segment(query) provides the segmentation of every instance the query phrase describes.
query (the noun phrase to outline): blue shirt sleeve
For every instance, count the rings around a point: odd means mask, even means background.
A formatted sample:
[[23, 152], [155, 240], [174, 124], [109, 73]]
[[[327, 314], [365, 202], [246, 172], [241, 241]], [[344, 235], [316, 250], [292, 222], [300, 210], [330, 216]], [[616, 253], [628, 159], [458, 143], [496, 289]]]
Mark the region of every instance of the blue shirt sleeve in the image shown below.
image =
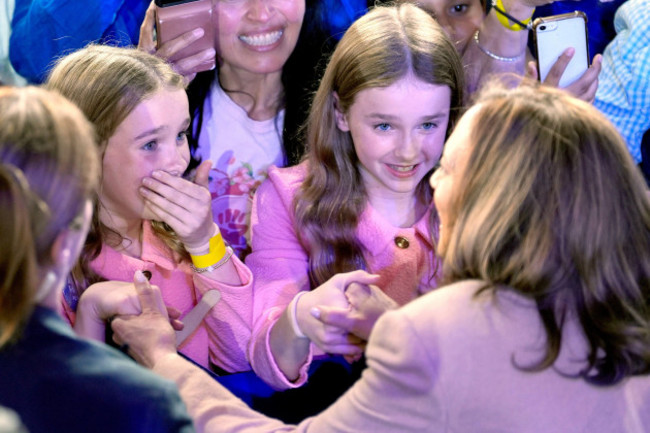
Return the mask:
[[602, 70], [599, 76], [599, 85], [594, 104], [617, 128], [625, 140], [632, 156], [638, 164], [641, 160], [641, 143], [644, 132], [650, 128], [650, 3], [646, 0], [628, 0], [618, 11], [614, 21], [617, 35], [607, 47], [604, 53]]
[[140, 25], [149, 2], [148, 0], [92, 0], [81, 2], [77, 0], [16, 0], [9, 49], [10, 59], [15, 70], [33, 83], [40, 83], [44, 81], [50, 69], [58, 58], [85, 46], [92, 42], [104, 42], [121, 46], [136, 44]]

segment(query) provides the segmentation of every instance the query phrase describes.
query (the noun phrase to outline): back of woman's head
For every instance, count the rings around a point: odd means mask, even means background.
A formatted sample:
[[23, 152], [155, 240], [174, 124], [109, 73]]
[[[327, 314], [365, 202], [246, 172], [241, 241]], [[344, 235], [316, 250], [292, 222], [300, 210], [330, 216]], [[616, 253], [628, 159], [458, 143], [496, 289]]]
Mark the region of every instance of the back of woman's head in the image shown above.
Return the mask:
[[33, 88], [0, 88], [0, 200], [0, 293], [0, 347], [12, 337], [32, 306], [39, 267], [51, 264], [51, 248], [58, 234], [73, 222], [95, 190], [99, 174], [99, 165], [93, 129], [76, 106], [54, 92]]
[[56, 90], [79, 106], [86, 116], [94, 125], [98, 135], [100, 145], [105, 145], [107, 141], [114, 133], [119, 125], [137, 105], [157, 91], [163, 88], [173, 88], [184, 89], [185, 85], [182, 76], [174, 72], [168, 64], [160, 58], [135, 49], [96, 45], [91, 45], [60, 59], [50, 74], [46, 83], [47, 88]]
[[598, 383], [612, 383], [629, 374], [647, 372], [650, 366], [650, 208], [643, 181], [615, 128], [593, 107], [557, 90], [524, 86], [514, 90], [490, 89], [479, 99], [468, 145], [470, 156], [455, 198], [451, 220], [455, 221], [443, 266], [447, 279], [479, 278], [492, 286], [507, 286], [536, 300], [549, 337], [546, 356], [536, 368], [548, 367], [557, 357], [563, 320], [567, 317], [579, 319], [591, 348], [587, 380]]

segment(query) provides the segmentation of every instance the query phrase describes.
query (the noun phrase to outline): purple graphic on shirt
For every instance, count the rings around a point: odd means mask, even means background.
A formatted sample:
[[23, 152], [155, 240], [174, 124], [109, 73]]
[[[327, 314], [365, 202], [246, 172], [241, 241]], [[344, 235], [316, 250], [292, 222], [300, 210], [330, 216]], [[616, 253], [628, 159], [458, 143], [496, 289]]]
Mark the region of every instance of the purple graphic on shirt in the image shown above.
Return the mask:
[[266, 173], [255, 173], [250, 164], [239, 162], [240, 166], [232, 170], [238, 161], [233, 157], [227, 158], [222, 157], [210, 172], [209, 188], [211, 192], [213, 217], [219, 228], [224, 239], [235, 251], [239, 255], [247, 249], [250, 243], [250, 216], [252, 208], [253, 196], [255, 191], [266, 177]]

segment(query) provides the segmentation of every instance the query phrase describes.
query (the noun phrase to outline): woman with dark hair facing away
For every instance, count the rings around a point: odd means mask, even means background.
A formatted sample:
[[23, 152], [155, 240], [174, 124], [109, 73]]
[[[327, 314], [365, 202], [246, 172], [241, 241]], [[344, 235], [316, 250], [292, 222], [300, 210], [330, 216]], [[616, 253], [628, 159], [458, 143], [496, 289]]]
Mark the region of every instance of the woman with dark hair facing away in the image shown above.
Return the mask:
[[[269, 178], [256, 193], [252, 219], [252, 253], [245, 259], [254, 276], [253, 333], [248, 357], [255, 372], [271, 385], [279, 389], [298, 387], [305, 383], [312, 356], [325, 353], [357, 357], [361, 355], [368, 333], [378, 314], [397, 305], [401, 305], [436, 287], [437, 262], [433, 241], [438, 234], [428, 229], [438, 216], [432, 204], [428, 176], [438, 162], [448, 132], [455, 121], [462, 102], [463, 72], [457, 51], [440, 26], [425, 12], [411, 3], [393, 7], [377, 7], [356, 21], [338, 43], [315, 96], [307, 126], [307, 153], [304, 162], [294, 167], [269, 169]], [[380, 305], [363, 330], [324, 327], [308, 313], [312, 307], [323, 304], [348, 308], [346, 295], [331, 287], [338, 273], [360, 270], [349, 282], [375, 282], [379, 288]]]
[[[360, 380], [326, 411], [301, 423], [295, 430], [321, 432], [437, 432], [441, 431], [542, 433], [549, 432], [640, 433], [650, 431], [650, 204], [644, 183], [615, 128], [592, 106], [555, 89], [521, 87], [509, 90], [491, 87], [463, 117], [447, 142], [441, 162], [431, 180], [441, 223], [439, 249], [443, 262], [443, 281], [448, 284], [415, 300], [400, 309], [385, 313], [374, 326], [366, 351], [368, 367]], [[168, 321], [151, 307], [144, 307], [144, 316], [115, 319], [116, 341], [131, 343], [131, 355], [177, 383], [198, 426], [205, 431], [291, 431], [291, 428], [255, 413], [217, 384], [204, 386], [203, 373], [173, 353], [173, 334]], [[319, 308], [320, 320], [331, 324], [330, 310]], [[147, 306], [151, 290], [140, 290]]]
[[193, 432], [192, 423], [174, 385], [140, 368], [124, 355], [104, 345], [79, 338], [59, 315], [61, 289], [79, 254], [89, 226], [92, 209], [91, 200], [98, 184], [100, 166], [92, 127], [77, 107], [57, 94], [36, 88], [5, 88], [0, 89], [0, 271], [0, 404], [18, 413], [30, 433], [76, 432]]

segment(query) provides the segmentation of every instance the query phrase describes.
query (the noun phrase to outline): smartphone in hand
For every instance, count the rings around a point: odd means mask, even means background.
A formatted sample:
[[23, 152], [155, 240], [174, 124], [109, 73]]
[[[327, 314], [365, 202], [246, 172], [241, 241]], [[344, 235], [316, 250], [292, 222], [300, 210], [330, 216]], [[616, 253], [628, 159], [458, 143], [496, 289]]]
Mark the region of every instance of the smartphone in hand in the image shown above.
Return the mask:
[[[164, 43], [196, 28], [201, 28], [205, 31], [202, 37], [171, 56], [168, 60], [172, 62], [180, 60], [215, 46], [215, 32], [214, 28], [216, 24], [213, 19], [213, 0], [155, 0], [156, 32], [156, 39], [158, 49]], [[216, 60], [212, 59], [201, 64], [200, 70], [208, 70], [213, 68]]]
[[582, 76], [589, 66], [587, 18], [584, 12], [576, 11], [572, 13], [537, 18], [533, 23], [533, 34], [535, 43], [538, 77], [543, 82], [554, 64], [565, 50], [570, 47], [575, 48], [575, 53], [564, 72], [559, 83], [559, 87], [566, 87]]

